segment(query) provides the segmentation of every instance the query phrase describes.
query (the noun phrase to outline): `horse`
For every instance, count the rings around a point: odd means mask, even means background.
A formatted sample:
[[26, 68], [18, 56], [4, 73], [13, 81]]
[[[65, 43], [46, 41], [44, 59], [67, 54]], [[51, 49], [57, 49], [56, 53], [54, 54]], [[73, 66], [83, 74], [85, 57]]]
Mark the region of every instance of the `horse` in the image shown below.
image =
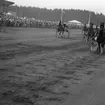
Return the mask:
[[58, 37], [64, 34], [64, 26], [63, 25], [59, 26], [58, 24], [56, 31], [56, 36], [58, 32], [59, 34], [59, 36]]
[[64, 33], [64, 32], [68, 32], [68, 36], [69, 38], [69, 33], [68, 26], [65, 24], [64, 24], [60, 26], [58, 24], [56, 31], [56, 37], [57, 37], [57, 33], [59, 33], [59, 36], [58, 37], [63, 37]]

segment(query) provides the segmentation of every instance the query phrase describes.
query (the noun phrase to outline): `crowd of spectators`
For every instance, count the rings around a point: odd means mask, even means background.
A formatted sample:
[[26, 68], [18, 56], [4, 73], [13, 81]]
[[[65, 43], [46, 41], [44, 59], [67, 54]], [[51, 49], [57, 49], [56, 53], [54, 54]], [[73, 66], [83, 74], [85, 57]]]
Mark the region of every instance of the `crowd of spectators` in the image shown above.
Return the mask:
[[[21, 17], [16, 17], [10, 14], [2, 13], [0, 15], [0, 28], [5, 27], [25, 27], [40, 28], [56, 28], [56, 26], [57, 26], [59, 22], [57, 21], [53, 21], [41, 20], [33, 18]], [[69, 25], [69, 27], [74, 28], [79, 28], [79, 26], [71, 25]]]

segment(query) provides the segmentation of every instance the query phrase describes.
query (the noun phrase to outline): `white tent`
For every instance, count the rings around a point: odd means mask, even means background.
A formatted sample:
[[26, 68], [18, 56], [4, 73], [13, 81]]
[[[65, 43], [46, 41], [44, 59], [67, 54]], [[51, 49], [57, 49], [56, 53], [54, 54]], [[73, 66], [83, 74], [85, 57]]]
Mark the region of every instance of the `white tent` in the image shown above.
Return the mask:
[[12, 15], [9, 11], [7, 14], [8, 15]]
[[73, 24], [80, 25], [84, 25], [82, 23], [76, 20], [71, 20], [73, 21], [68, 21], [68, 24]]
[[6, 14], [12, 16], [16, 17], [16, 15], [17, 17], [16, 12], [9, 12]]

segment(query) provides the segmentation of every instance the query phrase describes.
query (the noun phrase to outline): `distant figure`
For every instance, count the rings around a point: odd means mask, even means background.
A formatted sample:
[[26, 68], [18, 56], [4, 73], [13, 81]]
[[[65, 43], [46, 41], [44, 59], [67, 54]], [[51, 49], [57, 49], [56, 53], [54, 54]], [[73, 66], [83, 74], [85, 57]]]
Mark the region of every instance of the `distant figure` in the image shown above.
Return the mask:
[[97, 36], [99, 32], [98, 26], [96, 24], [95, 35], [96, 36]]
[[94, 36], [94, 32], [93, 23], [90, 23], [90, 26], [88, 30], [88, 40]]
[[83, 31], [87, 31], [87, 28], [86, 23], [83, 28]]
[[86, 23], [83, 28], [83, 35], [87, 35], [86, 34], [88, 30], [87, 25], [86, 27]]
[[[101, 55], [103, 52], [104, 47], [105, 43], [105, 36], [104, 27], [104, 23], [101, 23], [100, 26], [99, 34], [97, 38], [98, 46], [98, 50]], [[102, 46], [102, 50], [101, 48]]]

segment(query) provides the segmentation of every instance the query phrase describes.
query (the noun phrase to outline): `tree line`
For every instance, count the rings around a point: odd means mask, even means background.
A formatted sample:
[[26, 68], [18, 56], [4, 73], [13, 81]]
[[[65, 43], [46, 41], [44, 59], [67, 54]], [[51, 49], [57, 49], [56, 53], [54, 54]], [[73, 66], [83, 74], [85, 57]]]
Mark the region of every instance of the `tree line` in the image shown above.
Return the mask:
[[[10, 7], [9, 6], [8, 11], [16, 12], [17, 16], [22, 17], [34, 18], [43, 20], [58, 21], [60, 20], [61, 13], [61, 9], [50, 9], [44, 8], [34, 7], [28, 6], [30, 7], [23, 6], [19, 6], [15, 5]], [[104, 15], [101, 13], [96, 13], [92, 11], [83, 10], [75, 9], [64, 9], [65, 13], [64, 12], [63, 19], [64, 21], [77, 20], [85, 24], [86, 23], [88, 23], [89, 15], [89, 11], [91, 14], [91, 22], [95, 24], [99, 24], [101, 22], [105, 22], [105, 15]]]

